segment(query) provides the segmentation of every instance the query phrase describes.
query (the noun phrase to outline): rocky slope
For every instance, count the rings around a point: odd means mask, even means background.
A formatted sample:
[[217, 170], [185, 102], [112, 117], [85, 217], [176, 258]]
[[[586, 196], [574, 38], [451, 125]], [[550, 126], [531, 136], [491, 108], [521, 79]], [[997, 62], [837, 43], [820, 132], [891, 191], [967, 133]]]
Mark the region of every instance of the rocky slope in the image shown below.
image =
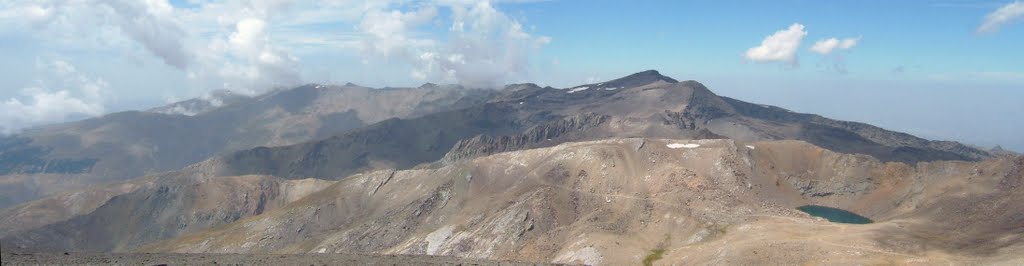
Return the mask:
[[[652, 253], [663, 252], [663, 261], [705, 264], [795, 264], [829, 262], [844, 264], [908, 264], [1021, 262], [1024, 245], [1021, 209], [1023, 157], [1003, 157], [979, 162], [945, 161], [909, 165], [899, 162], [883, 162], [869, 156], [837, 153], [798, 141], [739, 142], [732, 140], [681, 140], [611, 139], [504, 153], [455, 162], [437, 168], [358, 174], [288, 205], [220, 227], [153, 244], [140, 250], [148, 252], [201, 252], [368, 253], [434, 255], [547, 262], [619, 265], [636, 264]], [[877, 221], [867, 225], [833, 224], [796, 211], [795, 207], [810, 204], [838, 207], [861, 214]]]
[[91, 213], [113, 197], [137, 191], [151, 188], [157, 184], [160, 177], [150, 176], [115, 184], [103, 185], [61, 193], [12, 207], [0, 210], [0, 237], [19, 233], [44, 226], [68, 220], [74, 217]]
[[291, 89], [275, 91], [254, 98], [219, 92], [208, 99], [194, 99], [143, 112], [122, 112], [77, 122], [30, 129], [19, 135], [0, 137], [0, 207], [48, 195], [94, 185], [125, 180], [152, 173], [175, 170], [219, 154], [261, 146], [288, 145], [322, 138], [344, 131], [396, 117], [409, 118], [440, 111], [462, 108], [487, 101], [494, 91], [428, 84], [419, 88], [374, 89], [354, 85], [330, 86], [312, 84]]
[[[110, 187], [120, 188], [124, 190], [100, 194], [105, 197], [114, 193], [102, 205], [83, 211], [87, 207], [72, 208], [63, 204], [74, 204], [77, 199], [86, 202], [103, 199], [83, 198], [76, 194], [96, 194], [98, 190], [105, 193], [110, 189], [98, 189], [47, 198], [7, 211], [13, 215], [4, 220], [4, 237], [2, 241], [5, 246], [55, 251], [70, 250], [94, 252], [101, 251], [127, 251], [144, 244], [232, 222], [245, 217], [262, 213], [298, 200], [329, 185], [333, 182], [315, 179], [297, 180], [286, 180], [263, 176], [243, 176], [210, 178], [183, 176], [162, 176]], [[66, 210], [65, 212], [46, 215], [32, 215], [37, 212], [52, 212], [56, 210]], [[29, 222], [33, 224], [16, 224], [7, 222]], [[52, 205], [39, 206], [48, 203]]]

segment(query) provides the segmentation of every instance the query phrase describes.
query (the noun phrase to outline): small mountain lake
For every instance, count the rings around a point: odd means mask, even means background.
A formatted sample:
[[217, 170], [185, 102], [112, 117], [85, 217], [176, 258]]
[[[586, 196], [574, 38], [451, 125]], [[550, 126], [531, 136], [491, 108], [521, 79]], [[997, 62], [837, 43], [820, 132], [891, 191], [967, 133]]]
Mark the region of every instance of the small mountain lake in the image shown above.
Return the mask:
[[806, 205], [796, 208], [812, 216], [824, 218], [831, 222], [837, 223], [860, 224], [868, 224], [873, 222], [872, 220], [866, 217], [841, 209], [816, 205]]

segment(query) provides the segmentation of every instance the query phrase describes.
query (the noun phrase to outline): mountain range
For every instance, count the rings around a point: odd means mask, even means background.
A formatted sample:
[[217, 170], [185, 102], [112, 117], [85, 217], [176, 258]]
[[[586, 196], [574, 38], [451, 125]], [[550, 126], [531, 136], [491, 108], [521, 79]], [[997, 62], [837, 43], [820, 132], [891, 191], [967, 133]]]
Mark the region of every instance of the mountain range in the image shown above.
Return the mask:
[[[679, 261], [706, 264], [790, 264], [827, 261], [836, 264], [1024, 263], [1023, 192], [1024, 157], [1005, 152], [993, 152], [949, 141], [934, 141], [857, 122], [842, 121], [719, 96], [697, 81], [679, 81], [651, 70], [608, 81], [563, 88], [514, 83], [499, 89], [475, 89], [446, 85], [375, 89], [349, 84], [338, 86], [312, 84], [251, 97], [222, 92], [145, 111], [117, 113], [87, 120], [35, 128], [0, 140], [0, 207], [0, 245], [21, 250], [201, 253], [352, 253], [456, 256], [462, 258], [613, 265]], [[862, 225], [833, 223], [797, 210], [800, 206], [826, 206], [853, 212], [874, 222]]]

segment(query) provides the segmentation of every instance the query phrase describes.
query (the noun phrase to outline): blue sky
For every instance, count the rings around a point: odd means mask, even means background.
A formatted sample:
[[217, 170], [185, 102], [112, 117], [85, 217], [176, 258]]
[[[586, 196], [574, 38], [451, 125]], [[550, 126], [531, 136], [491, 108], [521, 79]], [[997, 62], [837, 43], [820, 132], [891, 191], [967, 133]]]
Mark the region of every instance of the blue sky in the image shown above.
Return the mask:
[[[970, 4], [964, 2], [958, 5], [907, 1], [860, 1], [850, 2], [828, 1], [754, 1], [728, 2], [640, 1], [636, 3], [620, 1], [596, 1], [592, 4], [552, 1], [512, 7], [511, 14], [522, 14], [543, 33], [555, 37], [542, 53], [544, 59], [559, 59], [560, 65], [554, 69], [611, 76], [637, 69], [652, 68], [685, 75], [708, 76], [751, 76], [771, 78], [829, 79], [916, 80], [926, 80], [947, 77], [951, 79], [969, 79], [982, 73], [1001, 72], [1020, 74], [1024, 60], [1024, 53], [1017, 46], [1024, 43], [1024, 27], [1009, 26], [990, 34], [975, 34], [984, 16], [1000, 6], [997, 2]], [[842, 55], [850, 73], [843, 75], [823, 69], [834, 59], [815, 54], [806, 49], [799, 49], [800, 67], [791, 69], [770, 65], [746, 63], [740, 55], [747, 49], [756, 45], [766, 36], [793, 23], [804, 24], [808, 33], [802, 47], [807, 48], [816, 40], [834, 37], [863, 37], [858, 45]], [[897, 68], [904, 70], [902, 75], [894, 75]], [[1020, 77], [1014, 80], [1001, 80], [1021, 83]]]
[[[614, 78], [654, 68], [674, 78], [699, 80], [721, 95], [842, 119], [865, 122], [934, 139], [951, 139], [988, 147], [998, 144], [1024, 152], [1024, 50], [1024, 3], [1009, 1], [630, 1], [322, 0], [312, 1], [254, 0], [208, 1], [204, 0], [146, 1], [110, 0], [50, 1], [11, 0], [0, 4], [0, 71], [7, 73], [0, 81], [0, 129], [8, 131], [22, 127], [156, 105], [197, 96], [219, 88], [255, 94], [273, 87], [313, 82], [328, 83], [352, 82], [370, 86], [414, 86], [427, 82], [488, 86], [522, 82], [564, 87]], [[811, 50], [817, 42], [834, 38], [837, 42], [818, 51]], [[775, 44], [764, 41], [779, 32]]]

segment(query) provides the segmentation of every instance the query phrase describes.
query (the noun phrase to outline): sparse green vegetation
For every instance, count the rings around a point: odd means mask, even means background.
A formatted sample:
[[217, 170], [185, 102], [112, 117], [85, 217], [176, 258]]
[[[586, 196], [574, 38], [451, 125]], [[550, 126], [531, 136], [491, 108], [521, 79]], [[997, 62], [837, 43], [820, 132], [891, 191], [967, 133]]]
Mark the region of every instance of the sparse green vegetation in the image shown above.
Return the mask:
[[665, 249], [654, 249], [656, 250], [652, 250], [650, 254], [649, 254], [644, 258], [642, 262], [644, 266], [649, 266], [653, 265], [654, 261], [661, 259], [666, 251]]

